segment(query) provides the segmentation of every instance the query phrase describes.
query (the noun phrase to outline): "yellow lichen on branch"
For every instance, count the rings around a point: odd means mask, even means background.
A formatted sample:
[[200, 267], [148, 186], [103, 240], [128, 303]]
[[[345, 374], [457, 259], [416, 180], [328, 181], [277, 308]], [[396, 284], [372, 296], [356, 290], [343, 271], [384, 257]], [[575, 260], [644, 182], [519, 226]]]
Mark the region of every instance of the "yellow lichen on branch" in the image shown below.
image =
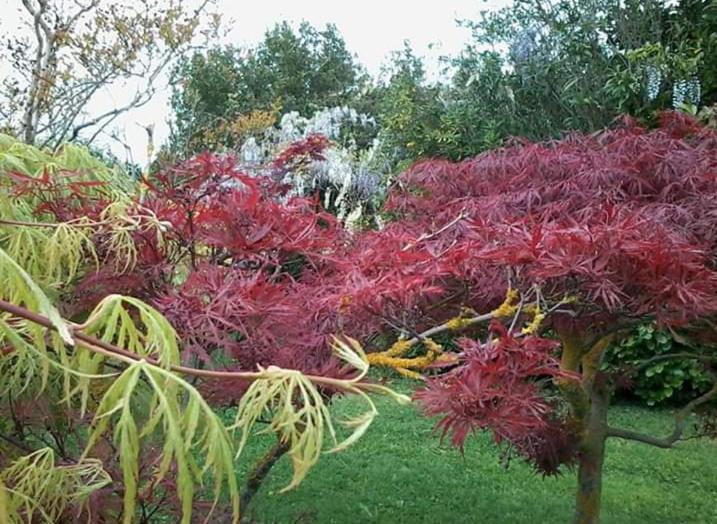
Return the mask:
[[408, 358], [404, 356], [413, 345], [410, 340], [400, 340], [395, 343], [387, 350], [383, 352], [371, 353], [367, 355], [368, 363], [373, 366], [380, 366], [392, 368], [401, 374], [410, 378], [418, 379], [422, 378], [421, 373], [417, 372], [425, 369], [438, 360], [443, 354], [443, 347], [431, 339], [427, 338], [422, 341], [427, 351], [425, 355]]
[[469, 308], [462, 308], [461, 313], [457, 316], [448, 320], [445, 324], [446, 328], [451, 331], [458, 331], [464, 329], [472, 324], [471, 317], [475, 317], [476, 313], [475, 311]]
[[497, 308], [491, 312], [493, 316], [499, 318], [512, 316], [516, 313], [518, 306], [515, 302], [519, 299], [519, 291], [510, 287], [507, 292], [506, 297], [503, 303]]
[[539, 306], [533, 304], [529, 311], [534, 313], [533, 320], [521, 329], [521, 334], [526, 335], [531, 335], [536, 333], [540, 328], [541, 324], [544, 319], [546, 315], [540, 311]]
[[413, 342], [410, 340], [398, 340], [387, 350], [385, 351], [385, 355], [391, 357], [401, 357], [405, 356], [413, 345]]

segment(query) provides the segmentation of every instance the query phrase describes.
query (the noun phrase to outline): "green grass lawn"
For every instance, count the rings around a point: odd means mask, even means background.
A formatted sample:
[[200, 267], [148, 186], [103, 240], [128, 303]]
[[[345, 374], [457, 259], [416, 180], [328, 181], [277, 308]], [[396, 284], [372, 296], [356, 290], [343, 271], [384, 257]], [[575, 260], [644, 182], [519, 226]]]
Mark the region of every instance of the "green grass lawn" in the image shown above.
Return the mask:
[[[412, 523], [565, 523], [571, 520], [575, 475], [567, 471], [563, 477], [543, 479], [520, 461], [514, 460], [507, 471], [502, 467], [488, 435], [481, 434], [469, 440], [464, 456], [446, 443], [442, 445], [432, 430], [433, 422], [418, 416], [413, 406], [398, 406], [385, 399], [376, 399], [380, 414], [366, 434], [355, 446], [339, 454], [325, 455], [300, 486], [292, 492], [278, 493], [291, 477], [286, 456], [279, 462], [253, 503], [252, 512], [258, 523]], [[717, 523], [717, 443], [702, 441], [683, 442], [675, 450], [662, 450], [635, 443], [612, 439], [608, 443], [603, 493], [603, 522], [616, 524], [647, 523], [682, 524]], [[670, 424], [669, 412], [626, 406], [613, 407], [611, 420], [614, 425], [664, 433]], [[343, 398], [331, 407], [336, 415], [355, 413], [360, 406], [356, 398]], [[249, 459], [260, 450], [256, 440], [244, 458]], [[405, 389], [405, 383], [399, 383], [398, 389]]]

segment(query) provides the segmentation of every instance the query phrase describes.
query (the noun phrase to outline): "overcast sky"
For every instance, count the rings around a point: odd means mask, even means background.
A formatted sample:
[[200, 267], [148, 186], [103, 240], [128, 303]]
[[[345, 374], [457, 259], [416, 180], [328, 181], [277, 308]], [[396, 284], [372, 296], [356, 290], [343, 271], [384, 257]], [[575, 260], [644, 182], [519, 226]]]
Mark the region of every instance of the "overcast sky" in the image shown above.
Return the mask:
[[[404, 40], [409, 40], [417, 53], [427, 58], [429, 69], [435, 70], [437, 56], [459, 52], [469, 37], [469, 31], [457, 26], [456, 19], [477, 18], [479, 11], [494, 9], [507, 4], [509, 0], [358, 0], [348, 1], [326, 0], [262, 0], [249, 2], [240, 0], [218, 0], [218, 9], [229, 29], [228, 37], [222, 42], [243, 45], [253, 44], [261, 39], [265, 31], [276, 23], [287, 20], [295, 23], [304, 20], [318, 27], [333, 22], [344, 37], [348, 47], [372, 74], [376, 75], [390, 52], [401, 48]], [[154, 123], [157, 146], [166, 139], [170, 112], [168, 102], [169, 88], [164, 88], [149, 104], [122, 117], [115, 126], [123, 130], [135, 161], [142, 163], [145, 159], [146, 135], [139, 125]], [[6, 32], [17, 26], [17, 9], [22, 0], [0, 0], [0, 31]], [[105, 92], [94, 104], [101, 110], [113, 102], [118, 103], [128, 94], [119, 89]], [[123, 148], [115, 144], [111, 147], [120, 157], [124, 157]]]

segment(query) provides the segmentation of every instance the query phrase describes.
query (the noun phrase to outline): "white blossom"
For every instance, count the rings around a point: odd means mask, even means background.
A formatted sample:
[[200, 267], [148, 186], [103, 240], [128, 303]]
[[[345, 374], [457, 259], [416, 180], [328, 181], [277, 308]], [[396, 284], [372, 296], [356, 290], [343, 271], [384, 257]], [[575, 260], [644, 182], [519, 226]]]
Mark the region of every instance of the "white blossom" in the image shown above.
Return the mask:
[[389, 166], [381, 166], [378, 161], [381, 144], [380, 139], [374, 139], [370, 147], [360, 151], [352, 140], [348, 140], [348, 145], [342, 146], [337, 143], [346, 125], [359, 126], [364, 128], [376, 126], [373, 118], [346, 106], [321, 109], [307, 118], [294, 111], [283, 115], [277, 127], [268, 131], [260, 143], [254, 138], [246, 139], [238, 152], [245, 171], [255, 174], [272, 174], [268, 160], [273, 158], [292, 143], [304, 139], [313, 134], [322, 134], [333, 142], [323, 153], [324, 160], [316, 160], [296, 170], [283, 173], [280, 181], [291, 187], [285, 198], [313, 194], [318, 190], [322, 190], [324, 207], [336, 213], [338, 219], [353, 227], [360, 221], [366, 204], [381, 197], [388, 179], [387, 173], [382, 171]]
[[678, 108], [684, 104], [698, 105], [701, 97], [701, 88], [699, 80], [697, 77], [693, 76], [692, 77], [676, 80], [673, 86], [672, 101], [674, 108]]

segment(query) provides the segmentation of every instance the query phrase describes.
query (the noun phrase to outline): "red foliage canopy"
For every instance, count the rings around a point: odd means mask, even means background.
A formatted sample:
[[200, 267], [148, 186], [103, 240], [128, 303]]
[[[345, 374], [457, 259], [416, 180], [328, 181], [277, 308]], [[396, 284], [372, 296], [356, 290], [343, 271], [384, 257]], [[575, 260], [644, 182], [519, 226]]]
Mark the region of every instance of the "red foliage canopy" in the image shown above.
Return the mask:
[[717, 277], [714, 266], [717, 238], [717, 135], [682, 116], [672, 113], [664, 115], [662, 128], [648, 131], [629, 122], [619, 128], [588, 136], [572, 135], [561, 141], [510, 146], [458, 164], [430, 161], [418, 164], [401, 177], [401, 188], [391, 194], [387, 208], [405, 217], [401, 225], [419, 234], [450, 222], [456, 215], [465, 217], [458, 226], [430, 240], [434, 252], [448, 251], [446, 258], [455, 267], [485, 268], [494, 265], [518, 269], [515, 284], [540, 285], [545, 295], [558, 299], [566, 294], [578, 296], [583, 308], [629, 316], [656, 315], [660, 320], [678, 323], [717, 311]]
[[[587, 328], [633, 318], [652, 317], [676, 327], [717, 312], [717, 134], [678, 114], [665, 114], [661, 127], [649, 130], [628, 121], [616, 128], [592, 135], [574, 135], [551, 143], [517, 143], [460, 163], [433, 160], [418, 163], [400, 177], [384, 209], [396, 218], [382, 230], [348, 234], [314, 201], [286, 198], [271, 180], [243, 175], [232, 157], [206, 154], [152, 176], [142, 205], [170, 224], [166, 245], [160, 246], [152, 235], [137, 234], [138, 262], [130, 274], [108, 264], [80, 284], [80, 288], [107, 289], [121, 278], [130, 292], [154, 301], [175, 325], [185, 343], [185, 359], [198, 358], [204, 365], [248, 369], [271, 364], [331, 375], [343, 372], [327, 350], [327, 338], [340, 331], [361, 339], [368, 349], [378, 349], [381, 336], [397, 329], [413, 335], [447, 320], [464, 308], [489, 312], [504, 299], [508, 285], [525, 292], [539, 288], [544, 306], [571, 297], [569, 318]], [[545, 400], [537, 380], [556, 375], [555, 343], [531, 336], [524, 338], [494, 326], [487, 343], [462, 340], [463, 365], [431, 382], [419, 397], [429, 413], [446, 415], [440, 425], [460, 445], [472, 428], [492, 428], [498, 441], [507, 440], [547, 471], [555, 469], [547, 455], [567, 460], [547, 443], [566, 430], [557, 419], [553, 403]], [[279, 157], [273, 167], [286, 170], [298, 158], [320, 156], [327, 141], [315, 136]], [[242, 391], [222, 388], [220, 398], [233, 401]], [[87, 293], [87, 306], [100, 295]], [[176, 276], [189, 273], [178, 285]]]

